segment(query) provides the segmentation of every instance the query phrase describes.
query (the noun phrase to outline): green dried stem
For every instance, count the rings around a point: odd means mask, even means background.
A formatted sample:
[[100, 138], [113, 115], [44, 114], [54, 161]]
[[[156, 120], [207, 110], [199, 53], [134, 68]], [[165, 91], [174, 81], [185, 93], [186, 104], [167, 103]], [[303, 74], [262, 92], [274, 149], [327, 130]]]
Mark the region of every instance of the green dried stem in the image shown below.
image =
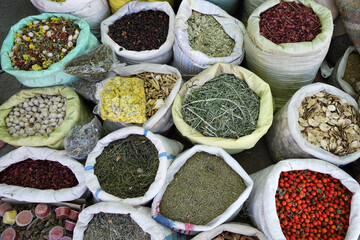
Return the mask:
[[204, 152], [198, 152], [188, 159], [175, 175], [173, 179], [166, 189], [160, 204], [160, 214], [172, 220], [199, 225], [204, 225], [223, 213], [232, 203], [236, 201], [246, 188], [245, 184], [241, 177], [220, 157]]
[[250, 89], [245, 81], [240, 79], [233, 75], [229, 74], [223, 74], [209, 81], [202, 86], [193, 90], [186, 96], [181, 110], [182, 116], [185, 122], [205, 136], [212, 137], [232, 138], [236, 139], [243, 136], [251, 134], [256, 128], [260, 109], [260, 98]]
[[94, 167], [94, 173], [98, 178], [101, 188], [106, 192], [121, 198], [131, 198], [143, 196], [154, 181], [159, 165], [158, 152], [156, 148], [149, 139], [141, 135], [131, 135], [126, 138], [118, 140], [111, 143], [107, 146], [96, 160], [96, 163]]

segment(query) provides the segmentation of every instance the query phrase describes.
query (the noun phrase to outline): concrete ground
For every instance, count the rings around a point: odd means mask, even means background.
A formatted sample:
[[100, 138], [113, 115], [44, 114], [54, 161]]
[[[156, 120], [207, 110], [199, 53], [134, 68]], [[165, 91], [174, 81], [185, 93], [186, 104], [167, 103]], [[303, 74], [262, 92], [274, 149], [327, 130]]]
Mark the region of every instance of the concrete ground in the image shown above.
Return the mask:
[[[0, 41], [1, 45], [7, 35], [10, 27], [16, 23], [21, 19], [28, 16], [39, 14], [36, 8], [32, 5], [30, 1], [17, 0], [7, 1], [2, 1], [0, 11], [0, 19], [2, 24], [0, 26]], [[250, 174], [266, 167], [273, 163], [268, 155], [264, 139], [262, 139], [254, 148], [235, 155], [234, 156], [239, 162], [242, 167]], [[0, 104], [2, 104], [11, 96], [21, 90], [27, 88], [16, 80], [16, 78], [6, 73], [2, 73], [0, 76]], [[168, 135], [169, 138], [177, 139], [185, 144], [186, 148], [193, 146], [179, 135], [174, 126]], [[0, 150], [0, 156], [4, 155], [15, 148], [8, 144]]]

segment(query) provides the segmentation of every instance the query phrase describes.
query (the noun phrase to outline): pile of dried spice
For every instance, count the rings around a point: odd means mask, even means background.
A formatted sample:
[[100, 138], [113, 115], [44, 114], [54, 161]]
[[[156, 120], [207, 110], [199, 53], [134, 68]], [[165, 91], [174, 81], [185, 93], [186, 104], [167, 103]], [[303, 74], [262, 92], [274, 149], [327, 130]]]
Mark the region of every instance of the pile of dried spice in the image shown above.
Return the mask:
[[8, 115], [5, 119], [6, 124], [8, 133], [13, 137], [43, 136], [47, 136], [53, 132], [57, 128], [61, 125], [64, 120], [66, 116], [66, 98], [60, 95], [46, 95], [36, 95], [19, 104], [12, 108]]
[[281, 227], [286, 239], [344, 239], [348, 229], [352, 194], [340, 181], [327, 174], [320, 173], [308, 170], [296, 170], [294, 171], [282, 172], [279, 179], [277, 192], [275, 197], [276, 201], [276, 207]]
[[158, 109], [160, 109], [165, 102], [168, 96], [172, 90], [177, 80], [177, 78], [171, 74], [165, 74], [149, 72], [145, 72], [127, 77], [137, 77], [144, 80], [144, 84], [146, 101], [146, 117], [149, 119], [156, 113]]
[[160, 204], [160, 214], [172, 220], [199, 225], [204, 225], [223, 213], [232, 203], [236, 201], [245, 190], [246, 186], [240, 175], [236, 172], [220, 157], [204, 152], [197, 152], [191, 157], [184, 164], [175, 175], [173, 179], [167, 187]]
[[162, 44], [166, 41], [168, 33], [169, 23], [169, 16], [165, 12], [159, 11], [148, 10], [135, 13], [129, 14], [122, 17], [109, 26], [109, 31], [108, 35], [119, 45], [126, 50], [139, 51], [152, 50], [159, 49]]
[[355, 51], [349, 54], [348, 59], [346, 65], [345, 72], [343, 78], [343, 80], [350, 84], [353, 89], [359, 93], [360, 93], [360, 84], [359, 86], [360, 80], [360, 54]]
[[147, 233], [143, 231], [141, 227], [131, 218], [129, 214], [122, 214], [102, 213], [102, 212], [95, 215], [88, 225], [87, 229], [84, 233], [84, 240], [105, 239], [117, 239], [126, 240], [130, 239], [143, 240], [150, 240], [151, 236]]
[[140, 135], [130, 135], [124, 139], [117, 140], [109, 144], [96, 159], [96, 163], [94, 167], [94, 173], [97, 177], [101, 187], [106, 192], [121, 198], [133, 198], [143, 196], [154, 181], [159, 166], [158, 151], [151, 141], [147, 137]]
[[321, 91], [305, 98], [304, 99], [298, 109], [299, 115], [299, 127], [302, 137], [310, 143], [315, 145], [338, 156], [344, 156], [355, 152], [360, 149], [360, 116], [354, 107], [348, 103], [345, 99], [341, 99], [335, 95]]
[[269, 40], [276, 44], [287, 43], [291, 43], [311, 41], [322, 31], [319, 17], [314, 13], [312, 9], [302, 4], [295, 1], [290, 2], [288, 1], [281, 1], [280, 3], [260, 14], [260, 34]]
[[211, 57], [225, 57], [231, 55], [235, 45], [235, 41], [227, 34], [220, 23], [211, 15], [203, 14], [199, 12], [193, 10], [191, 15], [187, 22], [188, 26], [189, 45], [195, 50], [199, 51]]
[[233, 233], [225, 231], [226, 232], [223, 232], [216, 237], [211, 240], [259, 240], [259, 238], [255, 236], [247, 236], [240, 234]]
[[49, 68], [53, 64], [63, 59], [76, 45], [76, 41], [80, 33], [79, 27], [70, 19], [52, 17], [46, 20], [38, 20], [27, 23], [26, 27], [18, 31], [14, 36], [14, 45], [12, 51], [9, 52], [9, 56], [11, 60], [14, 70], [32, 70], [37, 71]]
[[107, 120], [115, 122], [136, 123], [142, 123], [146, 121], [146, 116], [145, 112], [146, 106], [145, 98], [144, 81], [140, 79], [135, 77], [131, 78], [121, 77], [115, 77], [107, 82], [99, 92], [100, 100], [100, 115], [103, 120]]
[[[5, 204], [10, 207], [13, 211], [17, 213], [17, 219], [16, 223], [12, 224], [11, 228], [16, 232], [17, 236], [16, 240], [34, 240], [47, 239], [52, 240], [67, 236], [71, 239], [73, 235], [72, 232], [76, 222], [77, 218], [70, 218], [71, 214], [68, 216], [60, 216], [56, 214], [55, 209], [65, 208], [70, 212], [76, 212], [78, 215], [78, 212], [67, 207], [53, 207], [47, 204], [42, 203], [40, 204], [24, 204], [11, 206], [9, 203], [2, 203], [1, 207]], [[22, 218], [22, 222], [27, 219], [26, 224], [20, 224], [19, 219], [19, 215], [23, 212], [28, 212], [29, 217]], [[7, 229], [9, 229], [9, 224], [4, 223], [4, 221], [1, 221], [0, 232], [3, 233]], [[12, 238], [4, 238], [7, 239], [14, 239]], [[56, 229], [57, 231], [56, 235], [55, 233]]]
[[77, 179], [73, 172], [67, 167], [57, 162], [45, 160], [33, 160], [29, 159], [11, 165], [2, 171], [0, 173], [0, 183], [11, 185], [40, 189], [51, 189], [56, 190], [66, 188], [70, 188], [76, 186], [78, 183]]
[[200, 87], [194, 89], [185, 97], [181, 112], [183, 118], [185, 122], [205, 136], [212, 137], [232, 138], [235, 139], [250, 134], [256, 129], [258, 117], [260, 110], [260, 98], [252, 91], [244, 80], [238, 78], [234, 75], [230, 74], [223, 74], [205, 83]]
[[99, 81], [105, 79], [108, 75], [115, 60], [114, 54], [110, 46], [101, 44], [96, 46], [95, 46], [84, 53], [80, 55], [73, 59], [65, 65], [64, 70], [65, 73], [83, 78], [89, 81]]

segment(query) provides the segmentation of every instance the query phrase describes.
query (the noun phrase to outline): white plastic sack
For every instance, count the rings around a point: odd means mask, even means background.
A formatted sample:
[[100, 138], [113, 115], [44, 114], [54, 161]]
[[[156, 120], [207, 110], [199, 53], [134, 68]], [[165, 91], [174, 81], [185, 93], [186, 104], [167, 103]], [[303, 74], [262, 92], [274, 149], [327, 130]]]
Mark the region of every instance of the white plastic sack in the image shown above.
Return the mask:
[[[179, 155], [174, 161], [168, 170], [165, 183], [160, 191], [153, 200], [151, 213], [154, 219], [166, 226], [170, 227], [173, 230], [188, 235], [194, 235], [202, 231], [208, 231], [227, 221], [231, 221], [240, 211], [244, 202], [246, 201], [253, 187], [253, 182], [249, 176], [233, 157], [220, 148], [211, 146], [199, 145], [195, 145], [195, 146]], [[185, 223], [169, 219], [161, 215], [161, 209], [159, 209], [159, 205], [168, 185], [173, 180], [174, 176], [192, 155], [198, 152], [206, 152], [220, 157], [235, 171], [240, 175], [247, 187], [237, 200], [230, 205], [224, 212], [205, 225], [196, 225], [189, 223]]]
[[354, 46], [350, 46], [346, 51], [343, 56], [339, 59], [330, 78], [330, 83], [335, 86], [341, 89], [350, 95], [355, 98], [359, 95], [358, 94], [355, 89], [352, 88], [351, 85], [342, 79], [344, 75], [348, 58], [351, 52], [356, 52], [356, 48]]
[[[154, 134], [143, 128], [139, 127], [125, 127], [109, 134], [100, 140], [92, 152], [88, 155], [85, 168], [85, 176], [86, 184], [97, 200], [102, 201], [116, 201], [135, 206], [140, 205], [144, 205], [154, 198], [157, 193], [159, 192], [165, 182], [167, 170], [175, 156], [180, 153], [184, 146], [180, 142], [163, 137], [164, 136]], [[157, 148], [159, 157], [159, 167], [154, 181], [144, 195], [140, 197], [123, 199], [108, 193], [102, 190], [96, 175], [94, 173], [94, 167], [96, 163], [96, 159], [102, 152], [104, 148], [114, 141], [125, 138], [132, 134], [143, 135], [147, 137], [154, 145]]]
[[245, 44], [246, 60], [249, 69], [270, 85], [274, 97], [277, 110], [281, 108], [294, 93], [300, 88], [313, 82], [317, 72], [328, 51], [333, 31], [333, 22], [330, 10], [310, 0], [296, 0], [296, 2], [301, 3], [307, 7], [311, 7], [320, 19], [322, 26], [322, 32], [316, 36], [314, 40], [310, 42], [284, 43], [277, 45], [259, 34], [259, 28], [260, 14], [270, 8], [280, 3], [280, 0], [269, 0], [262, 4], [253, 12], [248, 21], [247, 33], [244, 40]]
[[57, 2], [49, 0], [30, 0], [35, 7], [42, 13], [44, 12], [65, 13], [70, 14], [83, 19], [85, 21], [90, 25], [91, 32], [97, 37], [100, 37], [100, 25], [101, 21], [111, 15], [110, 8], [108, 4], [107, 0], [67, 0], [64, 2]]
[[84, 239], [84, 233], [90, 221], [91, 221], [95, 214], [102, 212], [104, 213], [121, 214], [130, 214], [130, 216], [144, 231], [151, 235], [151, 240], [163, 240], [167, 236], [171, 234], [170, 230], [164, 227], [151, 218], [150, 208], [144, 207], [139, 207], [135, 208], [129, 205], [118, 202], [104, 202], [100, 203], [97, 203], [84, 209], [79, 215], [74, 231], [73, 239], [80, 240]]
[[[175, 43], [173, 47], [174, 55], [173, 65], [183, 74], [196, 74], [218, 62], [231, 63], [239, 66], [244, 57], [244, 49], [243, 40], [245, 31], [245, 27], [240, 21], [226, 13], [224, 10], [212, 3], [204, 0], [183, 0], [177, 12], [175, 23]], [[187, 28], [188, 30], [187, 21], [192, 14], [192, 9], [203, 14], [208, 14], [213, 16], [223, 27], [226, 33], [236, 42], [232, 53], [226, 57], [210, 57], [203, 53], [192, 49], [189, 44]]]
[[[155, 64], [147, 63], [123, 67], [118, 67], [112, 70], [121, 76], [127, 76], [141, 73], [146, 72], [151, 72], [165, 74], [171, 74], [177, 78], [177, 80], [172, 90], [162, 106], [155, 114], [142, 125], [144, 128], [154, 133], [161, 133], [169, 129], [173, 124], [171, 111], [171, 107], [178, 92], [183, 83], [181, 74], [176, 68], [166, 65]], [[104, 127], [107, 132], [116, 130], [127, 126], [131, 126], [133, 124], [118, 123], [105, 120]], [[98, 92], [95, 96], [99, 97]]]
[[241, 223], [233, 222], [231, 223], [223, 224], [209, 231], [203, 232], [202, 232], [195, 236], [192, 240], [211, 240], [223, 232], [226, 231], [233, 233], [240, 234], [246, 236], [256, 237], [260, 240], [267, 240], [267, 237], [261, 232], [257, 229], [247, 224]]
[[[110, 46], [114, 50], [117, 55], [118, 59], [122, 62], [130, 64], [141, 63], [147, 62], [165, 64], [171, 61], [172, 55], [172, 48], [174, 41], [175, 36], [174, 31], [175, 19], [175, 15], [173, 10], [171, 6], [168, 2], [152, 2], [130, 1], [119, 9], [118, 11], [108, 18], [104, 20], [101, 24], [101, 39], [102, 43]], [[122, 16], [147, 10], [162, 11], [166, 13], [169, 17], [169, 22], [168, 35], [166, 41], [161, 45], [159, 49], [142, 51], [134, 51], [123, 49], [114, 41], [108, 36], [109, 30], [109, 26], [113, 24], [117, 20], [121, 18]]]
[[351, 96], [337, 88], [327, 84], [320, 83], [316, 83], [301, 88], [295, 94], [281, 110], [277, 112], [274, 117], [273, 124], [268, 132], [266, 136], [268, 149], [273, 158], [276, 162], [288, 158], [308, 158], [313, 157], [325, 160], [336, 165], [344, 165], [357, 160], [360, 156], [360, 150], [354, 153], [344, 156], [338, 156], [312, 144], [302, 137], [299, 127], [298, 121], [299, 117], [298, 108], [305, 97], [310, 96], [320, 91], [324, 91], [337, 96], [342, 99], [346, 99], [348, 103], [354, 106], [357, 112], [359, 111], [357, 103]]
[[74, 174], [79, 183], [77, 186], [71, 188], [67, 188], [56, 190], [43, 190], [32, 188], [16, 186], [4, 184], [0, 184], [0, 196], [10, 198], [19, 201], [42, 203], [49, 203], [67, 201], [72, 201], [81, 197], [87, 190], [84, 177], [84, 166], [76, 160], [72, 159], [66, 155], [65, 151], [51, 150], [53, 149], [45, 148], [21, 147], [7, 154], [0, 158], [0, 172], [11, 165], [28, 159], [39, 160], [37, 161], [45, 160], [54, 161], [68, 167]]
[[310, 170], [325, 174], [328, 174], [337, 179], [350, 191], [353, 193], [351, 204], [351, 209], [349, 221], [349, 227], [346, 235], [345, 240], [356, 240], [360, 233], [360, 186], [352, 177], [338, 167], [324, 161], [313, 159], [289, 159], [278, 163], [251, 175], [254, 182], [254, 187], [248, 200], [249, 210], [249, 215], [253, 223], [270, 239], [281, 240], [285, 240], [285, 236], [282, 232], [276, 210], [275, 196], [278, 186], [279, 177], [281, 172], [297, 170]]

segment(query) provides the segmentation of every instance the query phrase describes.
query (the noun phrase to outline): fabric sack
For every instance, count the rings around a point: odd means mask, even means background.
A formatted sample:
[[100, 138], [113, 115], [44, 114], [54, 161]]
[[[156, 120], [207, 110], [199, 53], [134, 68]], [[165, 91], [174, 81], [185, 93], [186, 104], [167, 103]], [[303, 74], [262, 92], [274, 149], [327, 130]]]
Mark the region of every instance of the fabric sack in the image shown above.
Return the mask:
[[44, 148], [21, 147], [14, 150], [5, 155], [0, 158], [0, 171], [2, 171], [11, 165], [28, 159], [40, 161], [45, 160], [57, 162], [69, 168], [74, 174], [79, 182], [77, 186], [70, 188], [65, 188], [57, 190], [50, 189], [44, 190], [26, 187], [16, 186], [14, 185], [0, 184], [0, 196], [10, 198], [18, 201], [22, 201], [38, 203], [49, 203], [75, 200], [81, 197], [87, 190], [84, 176], [83, 165], [77, 161], [68, 157], [64, 151], [60, 151]]
[[[109, 134], [100, 140], [92, 152], [88, 155], [85, 168], [85, 174], [86, 184], [97, 200], [102, 201], [113, 201], [122, 202], [134, 206], [143, 205], [151, 201], [160, 190], [165, 182], [167, 170], [175, 156], [180, 153], [184, 146], [179, 142], [167, 138], [160, 135], [156, 135], [141, 127], [125, 127]], [[150, 186], [147, 192], [141, 197], [123, 199], [108, 193], [102, 190], [96, 175], [94, 173], [94, 167], [96, 163], [96, 159], [102, 152], [104, 148], [114, 141], [128, 137], [130, 134], [142, 135], [146, 136], [155, 146], [158, 150], [159, 156], [159, 167], [154, 181]]]
[[339, 89], [330, 85], [321, 83], [316, 83], [300, 88], [282, 109], [278, 111], [274, 117], [274, 121], [266, 137], [268, 149], [272, 159], [277, 162], [281, 160], [293, 157], [296, 158], [316, 158], [324, 160], [337, 165], [344, 165], [357, 160], [360, 156], [360, 150], [345, 156], [338, 156], [327, 151], [310, 143], [304, 138], [302, 136], [299, 127], [298, 121], [299, 117], [298, 108], [305, 97], [310, 96], [320, 91], [324, 91], [337, 96], [341, 99], [346, 99], [347, 102], [355, 107], [356, 111], [359, 111], [357, 103], [351, 96]]
[[[165, 64], [171, 61], [172, 55], [172, 48], [174, 41], [174, 30], [175, 16], [174, 12], [172, 8], [168, 2], [152, 2], [130, 1], [122, 7], [115, 13], [101, 23], [101, 40], [103, 44], [108, 45], [115, 51], [120, 62], [124, 62], [128, 64], [145, 63], [145, 62]], [[124, 49], [119, 45], [112, 39], [108, 36], [109, 30], [109, 26], [113, 24], [117, 20], [126, 15], [143, 11], [148, 11], [146, 10], [162, 11], [166, 13], [169, 17], [169, 22], [168, 35], [166, 41], [161, 45], [159, 49], [150, 50], [142, 51], [136, 51], [128, 50]]]
[[321, 160], [311, 159], [289, 159], [280, 162], [265, 169], [251, 175], [251, 177], [254, 182], [254, 187], [247, 202], [249, 209], [249, 215], [252, 221], [258, 229], [260, 229], [269, 239], [284, 240], [286, 239], [281, 229], [280, 223], [276, 211], [275, 196], [278, 186], [278, 182], [281, 171], [282, 172], [297, 170], [310, 170], [329, 175], [339, 180], [347, 189], [353, 193], [351, 204], [351, 209], [349, 221], [349, 227], [344, 240], [357, 240], [360, 233], [360, 213], [358, 210], [360, 206], [360, 186], [351, 176], [341, 169], [331, 164]]
[[[177, 13], [175, 23], [175, 43], [173, 47], [174, 57], [172, 64], [175, 67], [183, 74], [196, 74], [218, 62], [231, 63], [239, 66], [244, 57], [244, 48], [243, 41], [245, 30], [244, 25], [238, 20], [231, 16], [219, 7], [214, 4], [204, 0], [183, 0]], [[193, 9], [203, 14], [208, 14], [213, 16], [223, 27], [225, 31], [235, 42], [234, 48], [231, 54], [225, 57], [210, 57], [203, 53], [192, 49], [189, 44], [187, 28], [188, 30], [187, 21], [191, 17]]]
[[[65, 64], [84, 51], [88, 48], [97, 44], [98, 44], [98, 40], [90, 31], [89, 25], [83, 20], [68, 14], [44, 13], [43, 14], [27, 17], [21, 20], [10, 28], [9, 32], [2, 45], [1, 50], [1, 66], [4, 71], [15, 77], [22, 84], [28, 87], [41, 87], [59, 85], [70, 83], [78, 79], [77, 77], [64, 73], [62, 69]], [[12, 49], [14, 45], [14, 34], [19, 30], [25, 27], [28, 22], [32, 22], [36, 20], [43, 20], [51, 17], [62, 17], [74, 20], [80, 29], [80, 33], [76, 43], [76, 47], [72, 50], [60, 61], [51, 65], [48, 69], [37, 71], [14, 70], [11, 64], [11, 61], [9, 57], [9, 53]]]

